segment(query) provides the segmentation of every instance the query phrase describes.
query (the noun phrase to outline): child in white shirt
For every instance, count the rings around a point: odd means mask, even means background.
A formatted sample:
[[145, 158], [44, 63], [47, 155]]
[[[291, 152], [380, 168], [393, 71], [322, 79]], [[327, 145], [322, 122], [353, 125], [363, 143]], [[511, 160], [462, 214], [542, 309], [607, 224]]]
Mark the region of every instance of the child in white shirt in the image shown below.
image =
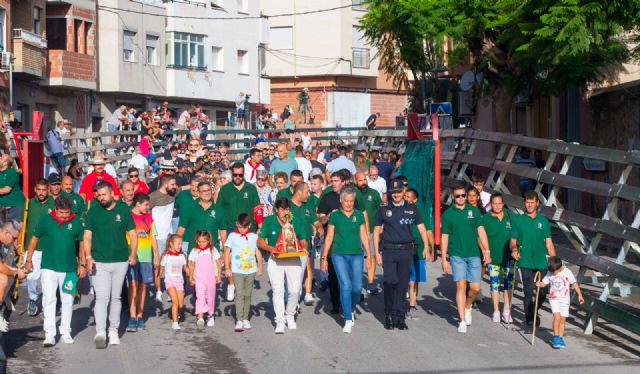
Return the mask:
[[564, 328], [566, 319], [569, 315], [570, 298], [570, 288], [572, 286], [578, 296], [579, 303], [583, 305], [584, 301], [579, 285], [572, 272], [564, 266], [561, 259], [555, 255], [548, 258], [548, 271], [542, 281], [537, 282], [537, 287], [544, 287], [550, 285], [549, 301], [553, 315], [553, 337], [552, 344], [553, 348], [565, 348], [566, 346], [563, 338], [564, 334]]

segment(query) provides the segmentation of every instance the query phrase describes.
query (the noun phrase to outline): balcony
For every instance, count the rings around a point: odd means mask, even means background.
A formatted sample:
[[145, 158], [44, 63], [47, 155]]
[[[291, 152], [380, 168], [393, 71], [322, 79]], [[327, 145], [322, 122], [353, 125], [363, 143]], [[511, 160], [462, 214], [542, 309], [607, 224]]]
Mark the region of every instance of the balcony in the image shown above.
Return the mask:
[[45, 84], [51, 86], [96, 90], [96, 79], [95, 56], [66, 50], [56, 50], [50, 49], [48, 51], [47, 80]]
[[353, 47], [352, 50], [352, 58], [353, 68], [357, 68], [368, 69], [370, 68], [370, 48], [357, 48]]
[[38, 35], [22, 29], [13, 29], [14, 65], [14, 72], [29, 75], [38, 78], [44, 78], [46, 67], [47, 40], [43, 39]]

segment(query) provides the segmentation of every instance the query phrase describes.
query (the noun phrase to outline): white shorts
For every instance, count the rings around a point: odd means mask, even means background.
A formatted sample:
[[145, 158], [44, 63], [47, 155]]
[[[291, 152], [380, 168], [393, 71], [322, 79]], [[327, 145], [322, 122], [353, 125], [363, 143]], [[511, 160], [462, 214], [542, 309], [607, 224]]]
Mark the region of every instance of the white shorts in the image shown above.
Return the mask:
[[569, 308], [570, 304], [565, 301], [554, 300], [550, 300], [549, 302], [551, 307], [551, 310], [553, 314], [558, 313], [563, 317], [569, 317]]

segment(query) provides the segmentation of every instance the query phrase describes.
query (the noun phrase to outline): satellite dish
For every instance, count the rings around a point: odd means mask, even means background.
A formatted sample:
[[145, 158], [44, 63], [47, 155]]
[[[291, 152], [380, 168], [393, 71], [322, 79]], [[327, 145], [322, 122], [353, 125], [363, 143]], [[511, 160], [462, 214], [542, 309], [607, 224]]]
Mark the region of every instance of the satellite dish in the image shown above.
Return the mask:
[[476, 78], [475, 74], [471, 71], [466, 71], [462, 76], [460, 79], [459, 84], [462, 91], [468, 91], [473, 87], [474, 81]]

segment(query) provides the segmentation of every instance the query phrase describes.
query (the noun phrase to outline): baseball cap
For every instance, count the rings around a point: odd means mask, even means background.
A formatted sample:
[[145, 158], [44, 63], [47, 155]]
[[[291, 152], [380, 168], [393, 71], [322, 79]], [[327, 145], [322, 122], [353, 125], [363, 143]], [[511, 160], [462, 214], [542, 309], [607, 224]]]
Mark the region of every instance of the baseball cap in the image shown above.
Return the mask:
[[50, 185], [61, 184], [61, 176], [57, 173], [51, 173], [48, 177], [48, 182]]
[[389, 191], [393, 192], [396, 191], [402, 191], [404, 188], [403, 182], [399, 179], [393, 179], [390, 185]]

